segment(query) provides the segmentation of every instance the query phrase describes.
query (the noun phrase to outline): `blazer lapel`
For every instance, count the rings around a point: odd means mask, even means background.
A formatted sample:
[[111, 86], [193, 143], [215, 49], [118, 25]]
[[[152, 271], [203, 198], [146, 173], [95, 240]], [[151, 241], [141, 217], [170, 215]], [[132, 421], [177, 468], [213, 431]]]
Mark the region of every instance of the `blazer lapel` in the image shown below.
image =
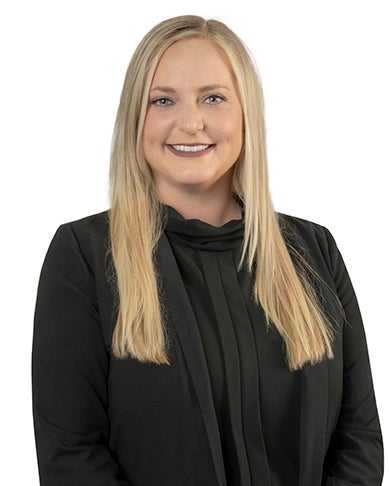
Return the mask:
[[302, 371], [301, 384], [301, 425], [300, 430], [301, 434], [300, 439], [300, 477], [299, 486], [321, 486], [323, 463], [323, 459], [325, 454], [326, 440], [326, 417], [328, 405], [328, 365], [326, 359], [324, 361], [314, 366], [306, 365]]
[[157, 261], [166, 305], [181, 344], [198, 398], [211, 449], [218, 482], [218, 486], [226, 486], [226, 481], [217, 420], [214, 409], [212, 394], [207, 365], [199, 332], [195, 317], [175, 259], [167, 237], [163, 234], [160, 239], [157, 251]]

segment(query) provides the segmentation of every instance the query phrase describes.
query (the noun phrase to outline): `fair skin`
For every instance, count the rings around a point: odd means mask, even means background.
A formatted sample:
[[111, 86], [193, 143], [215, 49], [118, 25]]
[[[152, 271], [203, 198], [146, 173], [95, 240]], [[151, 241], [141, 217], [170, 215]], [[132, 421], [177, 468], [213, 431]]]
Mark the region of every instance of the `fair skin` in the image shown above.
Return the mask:
[[220, 226], [228, 221], [241, 218], [241, 210], [233, 198], [231, 186], [234, 165], [241, 151], [243, 140], [243, 116], [236, 85], [230, 65], [224, 53], [214, 42], [204, 39], [186, 39], [175, 43], [166, 50], [159, 63], [151, 85], [148, 108], [143, 131], [143, 147], [146, 159], [151, 167], [158, 198], [163, 203], [175, 208], [186, 219], [199, 219], [215, 226]]

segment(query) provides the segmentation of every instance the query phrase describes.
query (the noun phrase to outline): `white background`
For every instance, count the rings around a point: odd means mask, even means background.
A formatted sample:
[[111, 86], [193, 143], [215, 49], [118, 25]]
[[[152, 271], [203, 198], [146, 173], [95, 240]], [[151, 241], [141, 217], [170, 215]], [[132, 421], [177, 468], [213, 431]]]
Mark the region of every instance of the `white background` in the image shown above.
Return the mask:
[[1, 2], [0, 12], [1, 222], [2, 287], [1, 406], [1, 436], [3, 445], [1, 475], [8, 485], [38, 485], [31, 410], [30, 363], [33, 314], [38, 276], [47, 247], [57, 227], [62, 223], [106, 209], [109, 154], [112, 129], [127, 64], [139, 40], [155, 23], [172, 16], [189, 13], [221, 19], [240, 35], [256, 59], [262, 78], [265, 96], [271, 185], [275, 205], [278, 210], [318, 222], [330, 229], [339, 245], [354, 283], [365, 322], [378, 405], [385, 439], [390, 431], [388, 358], [389, 320], [389, 231], [388, 227], [390, 151], [389, 147], [390, 79], [389, 66], [390, 26], [389, 2], [377, 0], [286, 0], [240, 1], [214, 0], [145, 2], [118, 0], [17, 1]]

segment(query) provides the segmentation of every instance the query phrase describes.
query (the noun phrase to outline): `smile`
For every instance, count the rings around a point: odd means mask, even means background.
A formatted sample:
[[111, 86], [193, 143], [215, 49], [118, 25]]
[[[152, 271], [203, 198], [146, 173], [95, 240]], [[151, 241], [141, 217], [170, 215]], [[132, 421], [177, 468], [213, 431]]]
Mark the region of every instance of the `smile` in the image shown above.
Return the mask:
[[180, 157], [191, 158], [191, 157], [196, 158], [202, 157], [210, 153], [214, 148], [216, 144], [168, 144], [166, 146], [168, 150], [176, 156]]
[[172, 146], [174, 150], [181, 152], [200, 152], [205, 150], [209, 148], [211, 145], [187, 145], [181, 144], [179, 145], [171, 145], [171, 148]]

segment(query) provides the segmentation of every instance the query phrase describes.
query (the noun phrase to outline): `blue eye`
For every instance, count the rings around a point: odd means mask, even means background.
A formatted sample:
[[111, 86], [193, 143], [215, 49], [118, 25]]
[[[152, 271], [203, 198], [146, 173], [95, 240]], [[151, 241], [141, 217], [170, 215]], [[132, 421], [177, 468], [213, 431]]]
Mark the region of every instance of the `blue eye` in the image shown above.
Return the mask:
[[206, 99], [205, 101], [209, 104], [215, 105], [216, 104], [220, 104], [221, 102], [226, 100], [226, 98], [224, 96], [220, 95], [209, 95]]
[[158, 98], [153, 100], [152, 99], [151, 104], [152, 104], [156, 106], [162, 107], [167, 106], [173, 103], [172, 102], [172, 101], [167, 98]]

